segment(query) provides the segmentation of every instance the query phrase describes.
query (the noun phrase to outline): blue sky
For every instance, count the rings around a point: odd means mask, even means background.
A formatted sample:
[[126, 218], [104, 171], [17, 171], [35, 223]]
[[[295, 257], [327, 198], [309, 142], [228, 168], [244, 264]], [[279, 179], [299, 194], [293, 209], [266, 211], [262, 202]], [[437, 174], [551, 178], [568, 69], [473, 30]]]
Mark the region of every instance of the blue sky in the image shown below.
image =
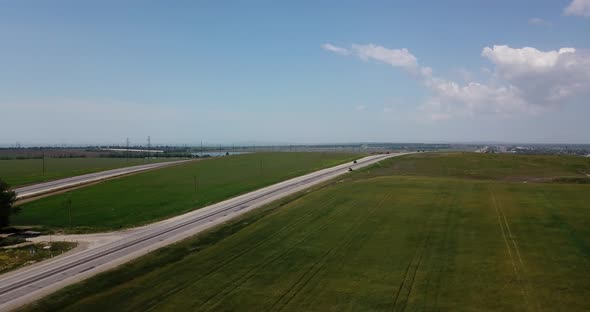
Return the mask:
[[126, 137], [139, 144], [150, 134], [155, 143], [237, 143], [246, 142], [303, 143], [381, 141], [404, 142], [489, 141], [589, 143], [590, 89], [590, 4], [589, 0], [535, 1], [295, 1], [290, 3], [273, 1], [0, 1], [0, 144], [124, 143]]

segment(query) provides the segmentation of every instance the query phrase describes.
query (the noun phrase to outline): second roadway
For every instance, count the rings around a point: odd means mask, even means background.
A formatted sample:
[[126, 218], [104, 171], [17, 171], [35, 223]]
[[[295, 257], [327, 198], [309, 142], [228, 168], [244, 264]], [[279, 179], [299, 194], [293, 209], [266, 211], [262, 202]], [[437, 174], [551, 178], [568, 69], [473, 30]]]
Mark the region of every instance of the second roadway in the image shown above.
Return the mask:
[[0, 279], [0, 310], [9, 310], [30, 302], [70, 284], [117, 266], [154, 250], [196, 234], [280, 198], [290, 195], [348, 172], [349, 168], [358, 169], [378, 162], [386, 158], [403, 155], [405, 154], [371, 155], [358, 160], [356, 164], [348, 163], [325, 169], [279, 183], [160, 222], [144, 227], [136, 231], [132, 231], [120, 239], [95, 248], [84, 250], [67, 256], [54, 259], [30, 268], [3, 275]]

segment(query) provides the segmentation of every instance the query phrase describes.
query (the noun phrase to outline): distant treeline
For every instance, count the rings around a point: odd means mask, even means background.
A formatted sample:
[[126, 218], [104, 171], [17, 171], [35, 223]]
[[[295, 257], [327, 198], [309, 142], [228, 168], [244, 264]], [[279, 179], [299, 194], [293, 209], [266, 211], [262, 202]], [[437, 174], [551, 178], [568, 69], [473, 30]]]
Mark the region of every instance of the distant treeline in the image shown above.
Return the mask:
[[[90, 157], [111, 158], [144, 158], [148, 157], [147, 153], [139, 154], [136, 153], [127, 155], [120, 153], [114, 153], [110, 154], [101, 154], [96, 156], [78, 155], [48, 155], [44, 158], [86, 158]], [[189, 153], [159, 153], [157, 154], [153, 154], [149, 156], [155, 158], [201, 158], [210, 157], [210, 155], [192, 155]], [[43, 156], [0, 156], [0, 160], [16, 160], [39, 159], [43, 159]]]
[[211, 155], [191, 155], [191, 153], [185, 153], [161, 153], [148, 155], [148, 153], [130, 153], [127, 155], [124, 153], [111, 153], [91, 155], [77, 154], [65, 154], [59, 155], [51, 154], [43, 156], [41, 155], [28, 155], [8, 156], [6, 155], [0, 156], [0, 160], [28, 160], [32, 159], [55, 158], [89, 158], [93, 157], [106, 158], [144, 158], [148, 157], [157, 158], [193, 158], [208, 157]]
[[[0, 160], [18, 160], [37, 159], [41, 159], [45, 158], [42, 156], [35, 155], [31, 156], [0, 156]], [[84, 155], [76, 155], [72, 154], [70, 155], [48, 155], [44, 157], [47, 158], [85, 158], [89, 156]]]

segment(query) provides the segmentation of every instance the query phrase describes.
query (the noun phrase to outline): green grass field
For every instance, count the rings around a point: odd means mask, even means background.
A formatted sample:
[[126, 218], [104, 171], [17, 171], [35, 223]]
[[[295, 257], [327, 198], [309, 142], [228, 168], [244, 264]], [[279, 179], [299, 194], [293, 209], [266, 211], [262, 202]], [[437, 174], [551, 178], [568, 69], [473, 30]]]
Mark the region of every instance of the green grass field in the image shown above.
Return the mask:
[[382, 169], [370, 174], [379, 175], [411, 175], [438, 177], [454, 177], [461, 178], [510, 181], [521, 182], [543, 182], [564, 177], [576, 177], [587, 178], [586, 174], [590, 174], [590, 158], [574, 156], [556, 155], [524, 155], [502, 154], [456, 153], [418, 153], [399, 158], [392, 158], [386, 161]]
[[[316, 190], [276, 202], [229, 224], [147, 255], [122, 267], [67, 288], [22, 310], [30, 311], [349, 311], [586, 311], [590, 306], [590, 231], [590, 186], [581, 184], [506, 182], [502, 173], [486, 167], [486, 179], [475, 179], [467, 173], [466, 178], [445, 177], [438, 168], [423, 160], [422, 165], [433, 168], [413, 167], [414, 176], [390, 175], [396, 165], [418, 156], [407, 156], [358, 172]], [[449, 172], [470, 172], [472, 163], [457, 160], [480, 155], [451, 154], [439, 157], [427, 156], [428, 160], [446, 164]], [[544, 173], [524, 169], [515, 173], [521, 177]], [[536, 162], [533, 158], [521, 156], [516, 163]], [[560, 168], [547, 168], [547, 172], [562, 172]]]
[[[13, 187], [53, 180], [89, 173], [130, 166], [145, 164], [148, 162], [143, 159], [106, 158], [45, 158], [45, 174], [43, 174], [43, 159], [0, 160], [0, 178]], [[155, 160], [149, 161], [165, 161], [167, 160]]]
[[[244, 193], [319, 169], [354, 159], [357, 155], [334, 153], [256, 153], [217, 158], [150, 171], [97, 184], [65, 193], [44, 198], [21, 205], [22, 211], [13, 217], [13, 224], [18, 225], [29, 225], [57, 229], [64, 229], [69, 232], [86, 232], [107, 231], [146, 224], [186, 212]], [[72, 226], [70, 229], [69, 214], [71, 209]]]

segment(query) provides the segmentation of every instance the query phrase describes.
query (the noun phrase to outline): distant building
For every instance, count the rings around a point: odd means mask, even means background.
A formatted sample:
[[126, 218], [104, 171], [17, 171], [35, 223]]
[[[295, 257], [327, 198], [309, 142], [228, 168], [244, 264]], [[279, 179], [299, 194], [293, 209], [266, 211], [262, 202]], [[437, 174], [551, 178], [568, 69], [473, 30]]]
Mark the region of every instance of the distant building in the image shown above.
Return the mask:
[[487, 153], [489, 149], [489, 146], [483, 146], [485, 147], [476, 150], [475, 152], [478, 153]]

